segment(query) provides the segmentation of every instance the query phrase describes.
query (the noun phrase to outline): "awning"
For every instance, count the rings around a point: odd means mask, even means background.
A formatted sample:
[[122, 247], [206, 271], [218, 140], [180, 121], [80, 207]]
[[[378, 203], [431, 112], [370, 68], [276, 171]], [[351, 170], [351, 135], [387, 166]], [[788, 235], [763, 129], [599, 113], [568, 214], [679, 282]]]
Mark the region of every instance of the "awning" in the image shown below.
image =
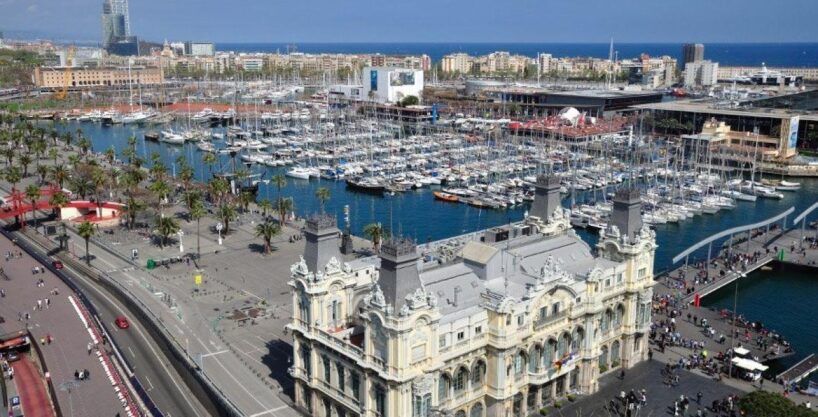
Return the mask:
[[750, 371], [766, 371], [769, 367], [752, 360], [743, 358], [733, 358], [732, 363], [738, 367]]

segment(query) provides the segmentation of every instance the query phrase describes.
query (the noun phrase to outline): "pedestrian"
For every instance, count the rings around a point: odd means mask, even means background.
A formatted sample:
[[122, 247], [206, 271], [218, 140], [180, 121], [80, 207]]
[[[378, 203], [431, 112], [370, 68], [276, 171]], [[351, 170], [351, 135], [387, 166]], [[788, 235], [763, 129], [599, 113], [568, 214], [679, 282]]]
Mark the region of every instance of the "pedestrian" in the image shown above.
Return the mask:
[[76, 369], [74, 373], [75, 379], [75, 380], [79, 380], [79, 371], [77, 370]]
[[88, 369], [84, 369], [83, 373], [84, 377], [85, 380], [90, 379], [90, 373]]
[[649, 349], [648, 352], [648, 359], [651, 360], [652, 360], [653, 356], [653, 352], [652, 349]]
[[697, 400], [697, 404], [700, 405], [701, 405], [701, 402], [703, 395], [701, 391], [700, 391], [696, 393]]
[[624, 380], [625, 376], [625, 372], [624, 367], [620, 372], [620, 379], [623, 380]]
[[89, 342], [87, 345], [87, 354], [90, 355], [92, 351], [93, 345], [93, 344]]

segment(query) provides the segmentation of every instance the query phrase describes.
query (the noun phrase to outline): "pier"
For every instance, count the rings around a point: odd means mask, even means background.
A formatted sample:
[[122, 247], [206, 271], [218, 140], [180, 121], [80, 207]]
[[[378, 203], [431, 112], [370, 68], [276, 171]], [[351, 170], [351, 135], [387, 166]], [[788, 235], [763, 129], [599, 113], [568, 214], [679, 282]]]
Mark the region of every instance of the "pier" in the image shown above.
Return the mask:
[[791, 384], [796, 383], [818, 370], [818, 357], [814, 352], [793, 366], [781, 373], [777, 375], [776, 380], [785, 383]]

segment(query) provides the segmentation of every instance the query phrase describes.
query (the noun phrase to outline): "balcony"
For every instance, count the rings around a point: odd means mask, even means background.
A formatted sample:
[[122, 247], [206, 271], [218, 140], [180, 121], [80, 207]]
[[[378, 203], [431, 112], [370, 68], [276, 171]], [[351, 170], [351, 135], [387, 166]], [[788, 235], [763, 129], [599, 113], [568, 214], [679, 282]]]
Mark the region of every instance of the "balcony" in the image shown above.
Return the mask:
[[544, 317], [538, 317], [534, 322], [534, 329], [539, 330], [543, 328], [558, 322], [568, 317], [568, 310], [563, 310], [556, 314], [549, 315]]

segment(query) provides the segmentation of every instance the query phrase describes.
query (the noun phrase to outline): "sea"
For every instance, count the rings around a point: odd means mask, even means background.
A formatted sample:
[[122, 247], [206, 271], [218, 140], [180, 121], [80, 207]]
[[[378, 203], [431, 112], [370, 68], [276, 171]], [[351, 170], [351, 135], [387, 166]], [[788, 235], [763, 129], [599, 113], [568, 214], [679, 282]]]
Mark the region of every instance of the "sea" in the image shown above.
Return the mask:
[[[417, 55], [426, 54], [436, 63], [446, 54], [461, 52], [475, 56], [488, 54], [495, 51], [502, 51], [534, 57], [541, 53], [549, 53], [556, 57], [588, 57], [605, 58], [609, 57], [610, 43], [605, 43], [216, 43], [216, 49], [220, 51], [282, 53], [292, 52], [317, 53], [341, 53]], [[818, 67], [818, 43], [705, 43], [704, 58], [715, 61], [722, 66], [759, 66], [763, 63], [772, 67]], [[682, 43], [614, 43], [615, 54], [621, 59], [628, 58], [637, 58], [643, 53], [653, 56], [667, 55], [675, 58], [681, 62], [682, 54]]]

